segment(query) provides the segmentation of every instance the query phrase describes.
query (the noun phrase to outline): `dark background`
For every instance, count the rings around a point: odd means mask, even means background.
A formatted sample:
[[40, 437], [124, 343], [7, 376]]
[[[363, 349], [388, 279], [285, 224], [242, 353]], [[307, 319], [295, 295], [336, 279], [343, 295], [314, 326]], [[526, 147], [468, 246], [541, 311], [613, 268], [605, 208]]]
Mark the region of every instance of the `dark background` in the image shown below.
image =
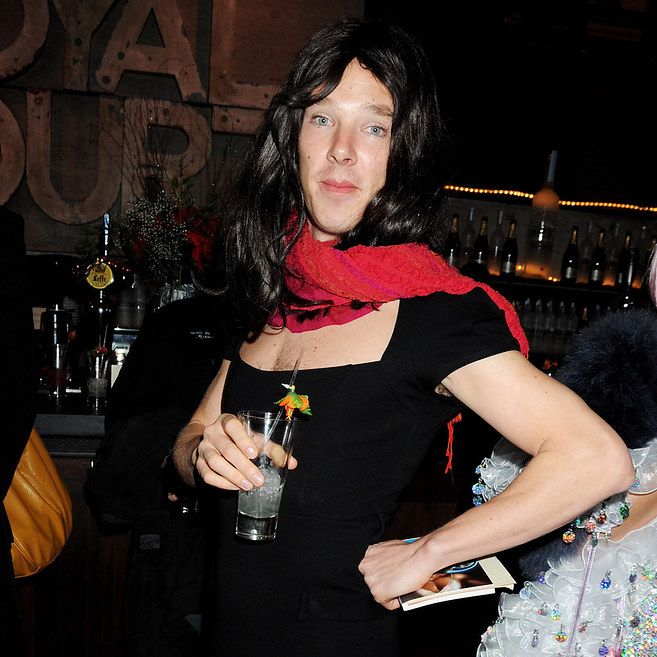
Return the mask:
[[407, 0], [368, 0], [365, 15], [393, 18], [406, 26], [426, 48], [432, 60], [438, 81], [443, 113], [454, 142], [454, 183], [535, 192], [541, 186], [550, 149], [559, 149], [555, 188], [563, 199], [657, 204], [653, 161], [657, 139], [653, 86], [657, 83], [654, 12], [648, 0], [551, 0], [494, 2]]

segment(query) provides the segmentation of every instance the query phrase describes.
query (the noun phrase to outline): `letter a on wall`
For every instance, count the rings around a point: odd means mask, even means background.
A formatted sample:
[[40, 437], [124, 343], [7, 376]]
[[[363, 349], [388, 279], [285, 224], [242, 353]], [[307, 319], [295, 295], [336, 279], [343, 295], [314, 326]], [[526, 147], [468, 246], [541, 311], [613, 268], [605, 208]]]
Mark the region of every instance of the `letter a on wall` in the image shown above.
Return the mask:
[[[171, 75], [175, 77], [183, 100], [206, 100], [207, 95], [202, 86], [190, 43], [184, 34], [182, 18], [176, 3], [170, 0], [128, 0], [105, 51], [101, 64], [96, 73], [96, 81], [104, 91], [111, 93], [115, 91], [124, 71], [136, 71]], [[148, 45], [139, 43], [139, 38], [151, 14], [155, 18], [162, 38], [163, 46]]]

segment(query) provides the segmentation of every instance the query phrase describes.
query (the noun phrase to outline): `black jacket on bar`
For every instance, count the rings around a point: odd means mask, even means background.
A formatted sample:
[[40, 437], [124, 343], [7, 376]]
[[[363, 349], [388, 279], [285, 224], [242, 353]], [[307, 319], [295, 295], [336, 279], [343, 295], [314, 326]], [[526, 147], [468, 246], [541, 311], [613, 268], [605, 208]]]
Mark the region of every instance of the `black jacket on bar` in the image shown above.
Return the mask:
[[[128, 558], [126, 590], [126, 631], [129, 657], [184, 657], [202, 654], [199, 633], [195, 625], [199, 618], [202, 605], [205, 539], [201, 515], [196, 512], [196, 492], [183, 485], [167, 458], [178, 432], [187, 422], [219, 368], [228, 339], [225, 314], [221, 301], [204, 295], [169, 303], [146, 317], [110, 392], [105, 419], [106, 432], [89, 471], [85, 490], [88, 501], [101, 528], [113, 530], [130, 529], [132, 533]], [[179, 500], [176, 504], [169, 501], [167, 493], [175, 493]]]

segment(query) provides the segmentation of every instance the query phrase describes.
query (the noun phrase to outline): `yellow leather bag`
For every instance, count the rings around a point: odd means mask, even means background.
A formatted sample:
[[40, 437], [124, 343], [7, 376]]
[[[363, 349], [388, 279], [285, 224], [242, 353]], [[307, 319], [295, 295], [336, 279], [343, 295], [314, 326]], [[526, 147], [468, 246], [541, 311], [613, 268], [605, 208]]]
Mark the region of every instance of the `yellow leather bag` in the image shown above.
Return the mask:
[[12, 559], [15, 577], [26, 577], [37, 573], [55, 560], [62, 550], [71, 532], [72, 526], [72, 508], [70, 496], [60, 477], [56, 467], [37, 431], [33, 428], [26, 446], [16, 470], [9, 490], [4, 500], [4, 504], [10, 523], [14, 539], [11, 548]]

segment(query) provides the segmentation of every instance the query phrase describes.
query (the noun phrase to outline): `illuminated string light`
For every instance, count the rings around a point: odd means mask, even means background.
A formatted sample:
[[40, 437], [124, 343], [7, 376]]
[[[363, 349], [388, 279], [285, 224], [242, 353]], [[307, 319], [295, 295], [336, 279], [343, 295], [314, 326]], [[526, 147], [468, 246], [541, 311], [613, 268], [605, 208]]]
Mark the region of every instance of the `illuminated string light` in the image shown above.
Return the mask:
[[[634, 204], [609, 202], [589, 201], [580, 201], [560, 200], [558, 204], [568, 207], [596, 208], [613, 209], [657, 213], [657, 207], [653, 206], [643, 206]], [[534, 194], [513, 190], [488, 189], [454, 185], [445, 185], [444, 190], [472, 194], [488, 195], [511, 196], [530, 200], [534, 198]]]
[[468, 187], [464, 186], [446, 185], [444, 189], [451, 191], [479, 194], [497, 195], [512, 196], [530, 199], [533, 199], [533, 194], [512, 190], [501, 190], [497, 189], [493, 190], [481, 188]]

